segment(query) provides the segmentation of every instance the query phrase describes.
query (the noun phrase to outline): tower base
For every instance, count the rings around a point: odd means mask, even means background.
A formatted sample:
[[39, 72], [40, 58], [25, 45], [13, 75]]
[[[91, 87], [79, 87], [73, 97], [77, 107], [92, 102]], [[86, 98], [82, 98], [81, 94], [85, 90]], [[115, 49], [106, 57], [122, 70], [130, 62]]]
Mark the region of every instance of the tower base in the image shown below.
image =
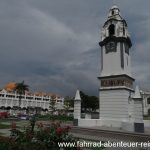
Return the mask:
[[132, 122], [122, 122], [122, 129], [124, 130], [133, 132], [144, 133], [144, 123]]
[[78, 119], [77, 123], [75, 120], [74, 125], [74, 126], [85, 127], [90, 127], [99, 128], [103, 128], [101, 129], [106, 128], [106, 129], [109, 128], [111, 130], [115, 130], [124, 131], [133, 132], [144, 133], [144, 123], [142, 122], [129, 122], [125, 121], [111, 120], [94, 119], [93, 119]]

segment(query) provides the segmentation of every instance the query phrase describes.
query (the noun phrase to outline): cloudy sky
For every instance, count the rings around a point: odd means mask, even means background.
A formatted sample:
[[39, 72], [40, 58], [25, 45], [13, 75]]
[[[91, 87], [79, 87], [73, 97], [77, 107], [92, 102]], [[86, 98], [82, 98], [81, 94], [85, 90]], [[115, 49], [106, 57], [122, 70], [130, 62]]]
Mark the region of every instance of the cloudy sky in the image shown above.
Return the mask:
[[[15, 82], [20, 82], [24, 80], [30, 87], [31, 91], [41, 91], [57, 93], [64, 95], [69, 95], [74, 96], [76, 89], [79, 89], [90, 95], [98, 95], [99, 82], [97, 79], [100, 73], [100, 48], [98, 44], [100, 40], [100, 30], [107, 17], [108, 11], [113, 4], [113, 0], [1, 0], [0, 3], [0, 88], [3, 88], [6, 83], [14, 81]], [[128, 24], [129, 32], [131, 33], [133, 46], [131, 50], [132, 60], [132, 71], [137, 83], [139, 84], [141, 88], [150, 90], [150, 13], [149, 8], [150, 4], [150, 0], [116, 0], [116, 2], [121, 11], [122, 15]]]

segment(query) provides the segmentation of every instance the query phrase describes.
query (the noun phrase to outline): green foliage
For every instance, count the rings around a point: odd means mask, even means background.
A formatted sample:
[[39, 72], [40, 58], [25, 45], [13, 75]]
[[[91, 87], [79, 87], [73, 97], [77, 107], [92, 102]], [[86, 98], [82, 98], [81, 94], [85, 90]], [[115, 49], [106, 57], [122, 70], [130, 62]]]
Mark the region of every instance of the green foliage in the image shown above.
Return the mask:
[[52, 120], [65, 121], [72, 121], [73, 120], [73, 116], [59, 115], [55, 115], [47, 114], [45, 115], [39, 115], [37, 118], [37, 120]]
[[31, 128], [31, 132], [35, 131], [34, 130], [35, 125], [36, 121], [36, 116], [34, 115], [30, 118], [29, 122], [30, 121]]
[[16, 150], [14, 149], [15, 147], [14, 141], [15, 142], [14, 140], [9, 138], [10, 137], [6, 137], [0, 136], [0, 150]]
[[81, 91], [80, 90], [81, 102], [81, 106], [84, 110], [82, 111], [87, 112], [87, 111], [90, 112], [95, 112], [97, 108], [98, 110], [99, 107], [99, 102], [98, 97], [94, 96], [89, 96], [85, 94]]
[[65, 121], [73, 121], [73, 116], [59, 115], [54, 115], [52, 116], [51, 114], [50, 119], [50, 120], [54, 120]]
[[19, 93], [19, 108], [21, 106], [21, 102], [22, 96], [23, 95], [26, 93], [24, 92], [29, 90], [29, 86], [23, 83], [25, 82], [23, 81], [20, 83], [16, 83], [16, 88], [15, 89], [17, 93], [18, 95]]
[[66, 96], [64, 100], [64, 107], [66, 114], [69, 110], [69, 109], [74, 107], [74, 98], [67, 96]]
[[20, 95], [24, 95], [26, 90], [27, 91], [30, 89], [28, 88], [29, 86], [23, 83], [25, 82], [23, 81], [20, 83], [16, 83], [16, 89], [15, 87], [16, 92]]
[[51, 99], [49, 105], [50, 110], [52, 115], [54, 115], [54, 113], [56, 110], [56, 100], [54, 96], [51, 96]]

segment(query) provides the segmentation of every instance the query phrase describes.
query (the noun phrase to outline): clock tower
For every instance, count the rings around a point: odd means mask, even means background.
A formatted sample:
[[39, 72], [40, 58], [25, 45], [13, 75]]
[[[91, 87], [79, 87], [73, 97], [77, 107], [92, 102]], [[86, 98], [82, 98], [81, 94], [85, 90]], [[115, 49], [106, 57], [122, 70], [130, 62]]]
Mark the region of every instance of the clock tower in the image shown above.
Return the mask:
[[125, 131], [138, 132], [144, 132], [144, 130], [142, 100], [139, 88], [136, 85], [135, 91], [133, 86], [134, 80], [131, 74], [130, 53], [130, 49], [132, 45], [126, 22], [122, 17], [119, 9], [115, 4], [109, 11], [108, 17], [102, 28], [101, 35], [101, 40], [99, 44], [101, 48], [101, 70], [100, 77], [97, 78], [100, 80], [99, 97], [99, 119], [91, 119], [87, 118], [83, 119], [79, 117], [75, 120], [75, 124], [79, 126], [87, 127], [96, 126], [101, 127], [103, 126], [108, 127], [108, 130], [113, 127], [117, 129]]
[[128, 110], [129, 102], [130, 97], [132, 96], [134, 92], [133, 87], [134, 78], [132, 77], [131, 72], [130, 53], [130, 49], [132, 45], [126, 22], [122, 17], [119, 9], [115, 4], [109, 11], [108, 17], [102, 28], [101, 35], [101, 40], [99, 44], [101, 48], [101, 73], [99, 78], [100, 80], [100, 97], [99, 95], [100, 103], [100, 119], [104, 120], [102, 119], [108, 120], [106, 119], [125, 121], [130, 119], [130, 114]]
[[133, 80], [133, 78], [131, 76], [130, 57], [130, 49], [132, 45], [130, 38], [130, 36], [127, 28], [127, 24], [125, 20], [121, 17], [121, 14], [119, 9], [117, 6], [113, 6], [110, 10], [106, 22], [105, 22], [101, 32], [101, 42], [99, 43], [101, 47], [101, 53], [102, 61], [101, 59], [102, 64], [101, 69], [101, 77], [111, 76], [118, 75], [125, 75], [131, 78], [132, 82]]

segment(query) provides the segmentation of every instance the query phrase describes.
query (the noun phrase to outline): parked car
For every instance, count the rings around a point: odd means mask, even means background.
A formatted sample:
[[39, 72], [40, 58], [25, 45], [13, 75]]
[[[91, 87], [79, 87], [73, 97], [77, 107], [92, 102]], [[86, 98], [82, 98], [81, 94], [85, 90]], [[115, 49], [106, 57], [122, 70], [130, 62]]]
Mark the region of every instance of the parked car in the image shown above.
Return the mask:
[[25, 114], [22, 114], [22, 116], [21, 114], [19, 118], [23, 120], [29, 120], [29, 116]]

